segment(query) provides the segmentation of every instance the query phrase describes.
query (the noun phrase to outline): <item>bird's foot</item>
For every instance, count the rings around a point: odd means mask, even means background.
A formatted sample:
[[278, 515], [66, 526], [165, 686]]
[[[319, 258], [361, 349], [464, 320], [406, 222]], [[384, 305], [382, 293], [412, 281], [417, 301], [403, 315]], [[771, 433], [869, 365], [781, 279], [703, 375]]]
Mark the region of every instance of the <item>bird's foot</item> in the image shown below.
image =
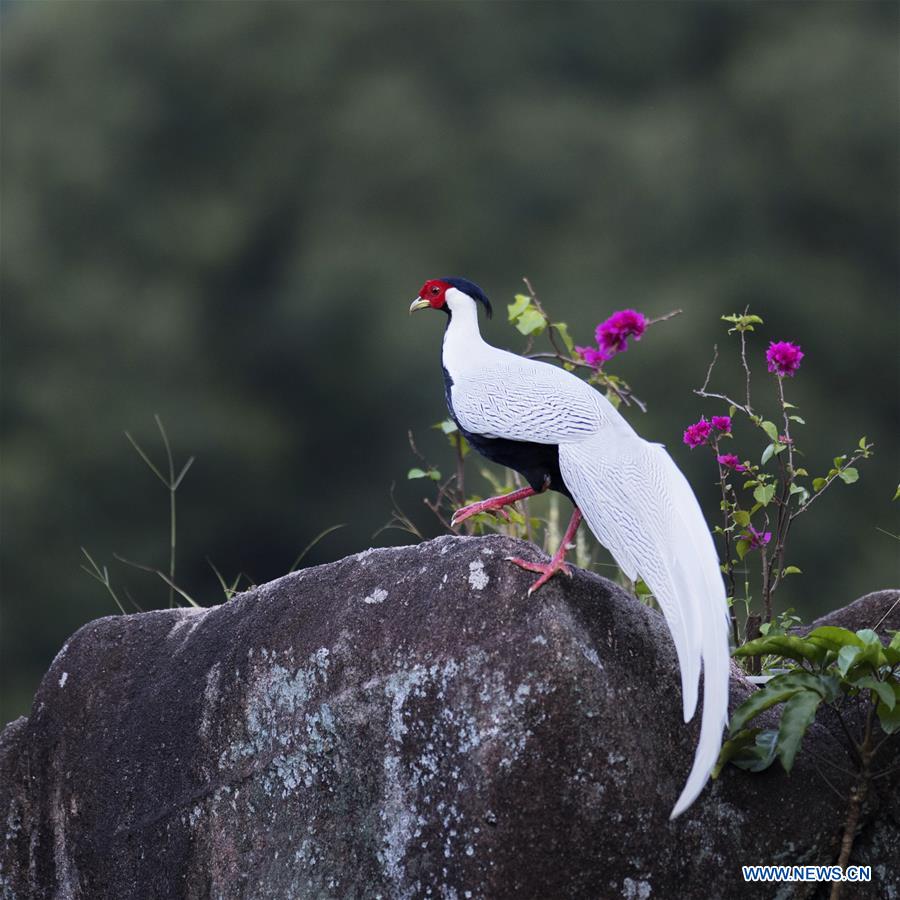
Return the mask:
[[526, 570], [540, 574], [539, 578], [530, 586], [527, 593], [529, 597], [558, 573], [564, 574], [568, 577], [572, 577], [572, 567], [564, 561], [563, 555], [558, 553], [547, 563], [540, 563], [532, 562], [516, 557], [506, 557], [507, 560]]
[[453, 514], [450, 525], [454, 527], [469, 518], [480, 513], [489, 512], [499, 516], [508, 521], [509, 514], [504, 507], [531, 496], [536, 493], [531, 487], [525, 487], [504, 495], [490, 498], [462, 507]]

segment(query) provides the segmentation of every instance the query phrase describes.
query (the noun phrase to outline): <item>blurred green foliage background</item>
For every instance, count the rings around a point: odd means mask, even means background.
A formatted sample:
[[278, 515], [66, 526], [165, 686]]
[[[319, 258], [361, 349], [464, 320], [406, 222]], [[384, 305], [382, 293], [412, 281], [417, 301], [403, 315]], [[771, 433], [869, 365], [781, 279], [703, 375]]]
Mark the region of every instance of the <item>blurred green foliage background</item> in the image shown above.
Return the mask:
[[[567, 320], [580, 344], [612, 310], [631, 305], [654, 317], [679, 306], [685, 314], [653, 330], [614, 365], [649, 403], [649, 413], [627, 412], [641, 434], [667, 444], [715, 515], [712, 461], [681, 446], [681, 430], [700, 415], [724, 411], [694, 397], [717, 341], [723, 353], [720, 386], [736, 390], [737, 369], [719, 316], [749, 305], [767, 321], [751, 352], [760, 378], [767, 339], [796, 340], [807, 355], [788, 392], [809, 423], [802, 434], [814, 475], [865, 433], [878, 454], [852, 488], [840, 485], [796, 528], [788, 561], [803, 568], [781, 596], [810, 616], [897, 581], [896, 544], [875, 526], [898, 532], [892, 501], [897, 461], [898, 9], [896, 2], [717, 3], [257, 2], [119, 3], [78, 1], [5, 4], [2, 13], [2, 457], [2, 719], [26, 712], [37, 681], [67, 636], [86, 620], [116, 611], [101, 587], [79, 570], [83, 544], [145, 608], [168, 602], [165, 584], [115, 563], [112, 553], [164, 567], [167, 559], [167, 495], [122, 437], [126, 428], [159, 458], [153, 413], [162, 415], [179, 457], [198, 456], [180, 491], [179, 582], [206, 603], [222, 600], [206, 556], [230, 578], [242, 570], [259, 583], [284, 573], [301, 547], [329, 524], [351, 523], [321, 542], [305, 562], [317, 563], [365, 548], [390, 514], [389, 487], [426, 528], [420, 483], [406, 484], [409, 427], [432, 459], [449, 458], [443, 437], [427, 427], [445, 415], [438, 359], [441, 316], [407, 317], [408, 303], [426, 277], [459, 274], [479, 282], [502, 312], [528, 274], [554, 317]], [[485, 330], [490, 341], [519, 350], [523, 343], [500, 314]], [[756, 456], [761, 444], [739, 445], [736, 452]], [[389, 531], [377, 543], [409, 540]]]

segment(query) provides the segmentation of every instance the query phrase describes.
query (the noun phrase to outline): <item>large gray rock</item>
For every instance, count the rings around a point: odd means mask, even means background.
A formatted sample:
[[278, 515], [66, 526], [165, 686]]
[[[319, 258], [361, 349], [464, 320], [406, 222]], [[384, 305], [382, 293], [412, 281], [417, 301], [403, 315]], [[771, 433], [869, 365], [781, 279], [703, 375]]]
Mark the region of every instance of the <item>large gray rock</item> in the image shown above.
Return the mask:
[[[41, 684], [30, 717], [9, 725], [0, 738], [0, 816], [5, 823], [0, 862], [0, 884], [5, 898], [292, 898], [511, 897], [660, 898], [773, 897], [777, 888], [743, 884], [741, 863], [832, 863], [846, 810], [813, 769], [811, 752], [835, 752], [826, 724], [816, 725], [790, 779], [775, 767], [757, 776], [731, 768], [676, 822], [667, 818], [690, 768], [698, 727], [683, 725], [675, 653], [661, 617], [601, 577], [579, 571], [526, 598], [529, 576], [503, 558], [537, 551], [507, 538], [443, 538], [416, 547], [376, 550], [284, 577], [207, 611], [173, 610], [95, 620], [70, 638]], [[867, 811], [853, 861], [875, 865], [877, 880], [847, 897], [884, 897], [900, 891], [897, 778], [881, 784], [882, 802]], [[735, 669], [733, 701], [751, 689]]]

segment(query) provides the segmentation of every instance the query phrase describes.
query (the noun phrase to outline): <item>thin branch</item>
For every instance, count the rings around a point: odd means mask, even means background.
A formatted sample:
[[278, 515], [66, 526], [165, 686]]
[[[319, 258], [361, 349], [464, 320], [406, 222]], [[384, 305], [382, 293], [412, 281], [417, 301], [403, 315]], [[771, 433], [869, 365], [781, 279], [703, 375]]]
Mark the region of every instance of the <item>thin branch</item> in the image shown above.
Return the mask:
[[670, 319], [684, 312], [681, 308], [670, 311], [670, 312], [655, 318], [647, 320], [647, 325], [650, 326]]
[[815, 761], [812, 762], [813, 767], [817, 773], [831, 790], [844, 802], [846, 799], [846, 795], [840, 791], [817, 765]]
[[873, 630], [877, 630], [877, 629], [887, 618], [890, 614], [897, 606], [900, 601], [900, 596], [885, 613], [877, 623], [873, 626]]
[[749, 406], [744, 406], [726, 395], [707, 391], [713, 370], [718, 360], [718, 350], [717, 345], [714, 345], [714, 353], [713, 358], [708, 368], [705, 380], [701, 389], [694, 389], [693, 393], [698, 396], [709, 399], [717, 399], [722, 400], [740, 410], [749, 416], [752, 416]]
[[[747, 361], [746, 348], [746, 334], [745, 330], [740, 330], [741, 350], [741, 355], [742, 365], [745, 372], [746, 388], [746, 413], [751, 414], [752, 409], [750, 396], [751, 376], [749, 365]], [[747, 316], [749, 312], [749, 305], [745, 307], [743, 315]]]
[[[795, 518], [805, 511], [840, 477], [840, 473], [851, 467], [858, 460], [866, 457], [866, 451], [859, 449], [843, 463], [838, 468], [835, 474], [827, 476], [825, 482], [820, 489], [813, 494], [804, 504], [796, 509], [791, 515], [791, 519]], [[866, 450], [870, 450], [875, 445], [868, 445]]]

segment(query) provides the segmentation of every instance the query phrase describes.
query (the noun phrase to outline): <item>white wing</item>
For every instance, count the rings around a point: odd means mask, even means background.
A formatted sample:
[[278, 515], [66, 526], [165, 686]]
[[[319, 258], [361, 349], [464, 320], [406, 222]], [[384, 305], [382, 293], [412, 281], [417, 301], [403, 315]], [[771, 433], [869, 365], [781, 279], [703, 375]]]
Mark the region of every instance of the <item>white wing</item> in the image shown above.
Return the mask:
[[597, 432], [605, 422], [618, 415], [605, 398], [587, 384], [563, 369], [491, 348], [490, 364], [482, 367], [467, 367], [463, 372], [452, 372], [451, 402], [457, 419], [466, 430], [482, 435], [536, 443], [554, 444], [583, 439]]
[[631, 579], [641, 576], [659, 602], [674, 640], [681, 674], [685, 722], [692, 717], [696, 708], [701, 659], [704, 673], [704, 699], [700, 738], [690, 776], [671, 814], [673, 818], [689, 806], [701, 791], [718, 756], [727, 715], [729, 669], [728, 620], [725, 592], [713, 541], [695, 497], [684, 476], [661, 446], [647, 443], [631, 431], [607, 429], [581, 442], [560, 445], [559, 456], [563, 479], [596, 536]]

